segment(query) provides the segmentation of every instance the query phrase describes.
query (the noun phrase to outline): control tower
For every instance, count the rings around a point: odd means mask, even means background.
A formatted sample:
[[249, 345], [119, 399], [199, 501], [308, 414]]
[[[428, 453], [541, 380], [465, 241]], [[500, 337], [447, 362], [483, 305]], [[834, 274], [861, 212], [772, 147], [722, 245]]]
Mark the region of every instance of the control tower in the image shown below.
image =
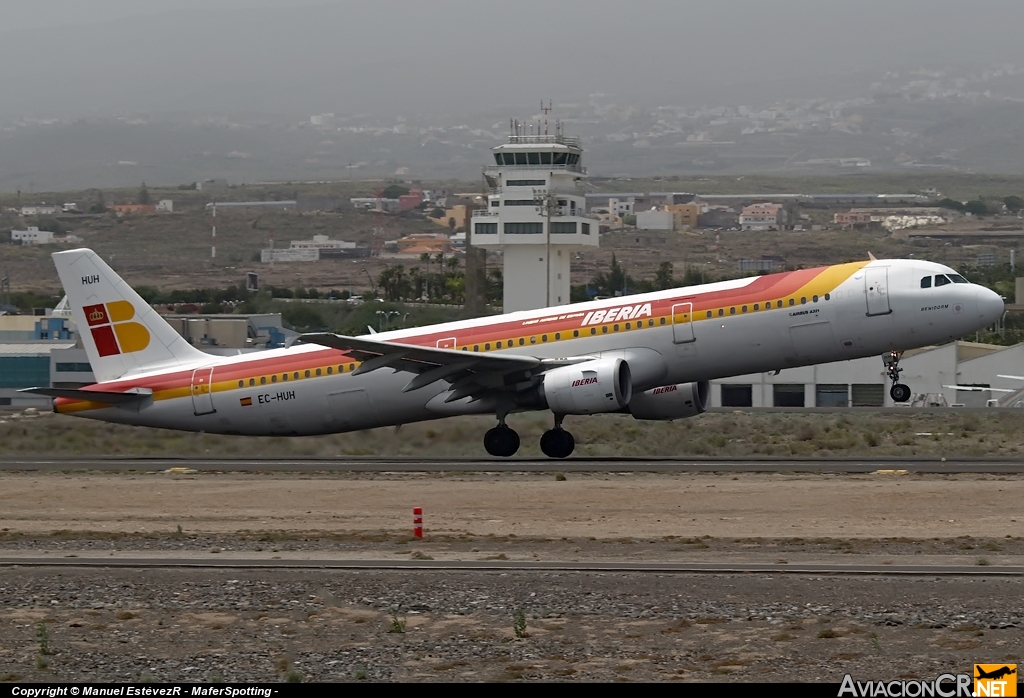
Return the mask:
[[501, 250], [504, 257], [503, 309], [505, 313], [570, 303], [570, 262], [573, 251], [600, 245], [598, 221], [586, 216], [585, 197], [580, 185], [587, 175], [580, 162], [582, 151], [578, 138], [563, 136], [561, 123], [556, 122], [554, 134], [542, 133], [540, 124], [529, 126], [513, 121], [508, 142], [493, 148], [494, 164], [485, 167], [485, 177], [490, 189], [486, 210], [473, 211], [472, 246]]

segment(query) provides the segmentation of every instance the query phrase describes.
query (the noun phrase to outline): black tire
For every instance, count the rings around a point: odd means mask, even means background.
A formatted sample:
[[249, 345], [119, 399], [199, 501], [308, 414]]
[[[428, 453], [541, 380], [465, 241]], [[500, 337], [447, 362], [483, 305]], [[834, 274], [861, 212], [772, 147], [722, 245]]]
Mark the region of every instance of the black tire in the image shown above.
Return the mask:
[[573, 453], [575, 446], [575, 440], [571, 433], [563, 430], [564, 438], [564, 447], [563, 454], [559, 457], [565, 458]]
[[540, 446], [543, 453], [549, 457], [556, 458], [566, 458], [573, 452], [575, 444], [574, 439], [570, 433], [562, 429], [553, 429], [545, 432], [542, 436], [540, 442]]
[[911, 397], [911, 390], [906, 384], [895, 383], [890, 390], [890, 395], [894, 402], [899, 403], [907, 402]]
[[486, 450], [490, 455], [500, 457], [510, 457], [516, 453], [520, 445], [520, 439], [518, 433], [506, 426], [497, 426], [487, 431], [484, 438], [484, 445]]
[[504, 457], [512, 457], [519, 449], [521, 441], [517, 432], [509, 427], [505, 427], [503, 430], [504, 434], [503, 435], [505, 447], [504, 450]]

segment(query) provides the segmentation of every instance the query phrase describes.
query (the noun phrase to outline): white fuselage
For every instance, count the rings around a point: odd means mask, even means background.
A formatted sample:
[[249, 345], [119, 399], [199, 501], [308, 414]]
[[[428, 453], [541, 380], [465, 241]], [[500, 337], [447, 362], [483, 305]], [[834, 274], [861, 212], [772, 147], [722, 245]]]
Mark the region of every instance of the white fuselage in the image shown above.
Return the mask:
[[[1003, 304], [989, 289], [961, 282], [922, 288], [923, 277], [953, 273], [943, 265], [910, 260], [883, 260], [751, 278], [372, 335], [378, 341], [541, 358], [622, 356], [630, 365], [634, 393], [659, 386], [863, 357], [950, 341], [997, 321]], [[323, 434], [414, 422], [454, 415], [494, 411], [485, 402], [443, 401], [451, 386], [443, 380], [403, 393], [411, 375], [388, 368], [352, 375], [357, 363], [338, 350], [307, 344], [228, 358], [210, 356], [204, 363], [167, 370], [142, 372], [95, 386], [106, 390], [153, 389], [153, 399], [133, 406], [115, 407], [58, 399], [57, 411], [115, 422], [214, 433], [269, 435]], [[593, 320], [625, 307], [609, 323]]]

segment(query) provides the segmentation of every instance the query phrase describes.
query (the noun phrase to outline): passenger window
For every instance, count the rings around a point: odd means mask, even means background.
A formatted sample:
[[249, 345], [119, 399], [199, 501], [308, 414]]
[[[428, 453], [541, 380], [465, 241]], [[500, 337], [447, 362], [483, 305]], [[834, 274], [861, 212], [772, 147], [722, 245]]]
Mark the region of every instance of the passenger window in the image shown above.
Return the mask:
[[789, 300], [789, 304], [790, 306], [794, 306], [795, 304], [795, 300], [794, 298], [790, 298]]
[[322, 372], [320, 368], [317, 368], [316, 371], [316, 375], [319, 376], [323, 373]]
[[707, 310], [706, 317], [708, 318], [712, 318], [713, 316], [713, 312], [709, 310], [708, 312]]
[[618, 332], [619, 330], [619, 325], [617, 322], [615, 325], [614, 323], [613, 330], [614, 332]]
[[742, 313], [746, 313], [748, 309], [748, 308], [745, 304], [743, 307], [742, 305], [741, 311]]
[[573, 332], [573, 336], [574, 338], [579, 337], [579, 330], [574, 330]]
[[309, 369], [308, 371], [308, 369], [304, 371], [304, 377], [309, 378], [311, 374]]
[[542, 339], [542, 342], [547, 342], [548, 340], [548, 335], [544, 334], [541, 339]]
[[[351, 364], [349, 364], [349, 370], [350, 372], [355, 370], [355, 364], [353, 363]], [[296, 379], [298, 376], [298, 374], [296, 374]]]
[[476, 352], [480, 351], [479, 350], [479, 345], [474, 345], [473, 347], [473, 351]]
[[817, 303], [819, 299], [820, 298], [816, 295], [813, 295], [812, 297], [812, 301], [815, 303]]
[[952, 282], [944, 275], [935, 275], [935, 286], [937, 287], [947, 285]]
[[608, 326], [604, 325], [606, 326], [602, 326], [602, 333], [608, 333]]
[[537, 343], [537, 339], [536, 336], [531, 336], [530, 338], [530, 342], [531, 344], [535, 344]]
[[275, 374], [271, 376], [271, 381], [272, 383], [276, 383], [277, 381], [277, 375]]
[[736, 313], [736, 308], [734, 307], [730, 307], [730, 314], [733, 315]]
[[595, 335], [596, 333], [596, 328], [592, 327], [591, 326], [590, 331], [591, 335]]
[[484, 351], [490, 351], [491, 347], [490, 343], [485, 343], [484, 349], [486, 350]]
[[759, 309], [759, 304], [755, 303], [753, 306], [753, 310], [756, 311], [760, 310]]
[[724, 309], [719, 309], [718, 312], [718, 316], [721, 317], [724, 315]]
[[299, 378], [299, 372], [294, 372], [293, 377], [294, 380], [298, 380]]
[[250, 378], [249, 380], [249, 384], [250, 386], [254, 386], [255, 384], [255, 380], [254, 378]]
[[262, 385], [266, 384], [266, 378], [267, 377], [263, 376], [261, 377], [260, 378], [260, 384]]
[[806, 304], [807, 300], [807, 298], [802, 296], [800, 300], [801, 304]]
[[520, 338], [519, 341], [519, 345], [522, 346], [525, 344], [525, 340], [524, 338]]
[[244, 380], [239, 380], [238, 383], [238, 387], [240, 388], [244, 387]]
[[926, 277], [922, 278], [920, 284], [921, 288], [931, 288], [932, 284], [932, 279], [931, 275]]
[[827, 292], [824, 296], [824, 298], [826, 301], [830, 300], [830, 294], [828, 293]]
[[332, 366], [328, 366], [326, 370], [328, 375], [332, 375], [333, 371], [333, 367]]
[[555, 339], [556, 341], [560, 340], [560, 333], [556, 333], [555, 335]]
[[632, 323], [628, 322], [626, 323], [625, 324], [625, 329], [627, 330], [631, 329], [631, 324]]

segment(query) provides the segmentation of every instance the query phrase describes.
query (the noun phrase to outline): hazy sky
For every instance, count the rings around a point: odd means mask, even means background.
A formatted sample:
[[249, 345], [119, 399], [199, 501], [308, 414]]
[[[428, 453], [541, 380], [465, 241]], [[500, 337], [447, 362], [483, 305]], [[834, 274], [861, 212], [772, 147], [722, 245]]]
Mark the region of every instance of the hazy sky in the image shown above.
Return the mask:
[[422, 113], [466, 114], [533, 104], [543, 97], [567, 103], [601, 91], [620, 103], [692, 105], [762, 100], [767, 96], [814, 96], [829, 88], [841, 96], [846, 85], [883, 70], [905, 71], [920, 67], [977, 66], [1001, 62], [1024, 64], [1024, 3], [1020, 0], [630, 0], [521, 0], [497, 2], [486, 0], [391, 0], [316, 2], [305, 0], [0, 0], [0, 59], [6, 67], [0, 74], [0, 115], [72, 116], [143, 112], [307, 114], [325, 111], [407, 115]]

